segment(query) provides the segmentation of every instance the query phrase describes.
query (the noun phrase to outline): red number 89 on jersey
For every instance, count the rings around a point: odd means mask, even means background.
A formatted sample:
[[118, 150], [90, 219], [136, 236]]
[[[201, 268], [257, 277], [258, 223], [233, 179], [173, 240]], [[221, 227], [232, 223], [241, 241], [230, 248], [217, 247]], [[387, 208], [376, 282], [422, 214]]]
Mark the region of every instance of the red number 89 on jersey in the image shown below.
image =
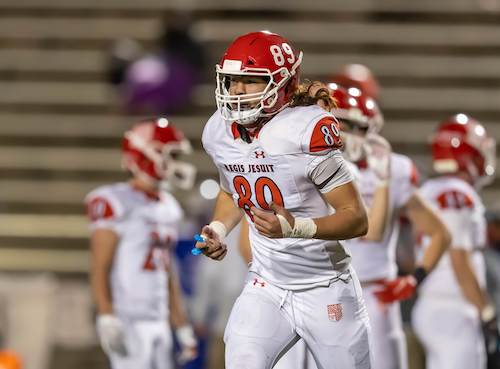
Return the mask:
[[312, 153], [318, 153], [324, 151], [335, 149], [339, 149], [343, 146], [340, 136], [339, 125], [335, 118], [331, 117], [325, 117], [318, 122], [314, 128], [313, 132], [311, 136], [309, 151]]

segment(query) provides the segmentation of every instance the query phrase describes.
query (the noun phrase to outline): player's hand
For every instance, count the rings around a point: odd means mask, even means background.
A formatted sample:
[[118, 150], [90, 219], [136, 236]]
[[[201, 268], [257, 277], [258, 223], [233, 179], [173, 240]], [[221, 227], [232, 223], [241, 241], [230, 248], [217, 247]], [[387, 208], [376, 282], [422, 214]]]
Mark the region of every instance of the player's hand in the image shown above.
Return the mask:
[[250, 210], [253, 214], [255, 227], [260, 234], [270, 238], [283, 238], [283, 232], [280, 221], [277, 215], [279, 214], [286, 219], [292, 229], [295, 224], [295, 218], [285, 208], [274, 203], [271, 203], [269, 207], [271, 211], [259, 209], [253, 206]]
[[222, 241], [217, 232], [216, 232], [211, 228], [207, 225], [202, 228], [201, 234], [205, 240], [205, 242], [197, 242], [194, 247], [201, 249], [204, 255], [212, 259], [220, 261], [226, 256], [227, 252], [227, 248], [226, 244]]
[[101, 346], [107, 354], [116, 354], [125, 358], [128, 354], [125, 339], [125, 333], [123, 324], [119, 318], [111, 314], [102, 314], [97, 317], [97, 332], [100, 340]]
[[194, 332], [192, 327], [188, 324], [176, 329], [175, 333], [177, 340], [181, 348], [181, 351], [177, 358], [180, 365], [183, 365], [190, 361], [194, 360], [198, 355], [197, 340]]
[[417, 282], [416, 278], [412, 275], [406, 275], [408, 276], [398, 277], [393, 280], [383, 282], [380, 289], [374, 292], [375, 295], [380, 302], [387, 304], [392, 303], [398, 301], [407, 299], [413, 296], [416, 290], [417, 286]]
[[366, 155], [368, 167], [376, 174], [378, 180], [383, 183], [387, 183], [391, 177], [390, 156], [392, 150], [388, 141], [380, 135], [372, 133], [368, 133], [365, 138], [364, 148]]
[[495, 354], [496, 352], [500, 352], [500, 333], [498, 327], [497, 316], [492, 306], [488, 305], [481, 313], [482, 330], [485, 342], [486, 350], [489, 355]]

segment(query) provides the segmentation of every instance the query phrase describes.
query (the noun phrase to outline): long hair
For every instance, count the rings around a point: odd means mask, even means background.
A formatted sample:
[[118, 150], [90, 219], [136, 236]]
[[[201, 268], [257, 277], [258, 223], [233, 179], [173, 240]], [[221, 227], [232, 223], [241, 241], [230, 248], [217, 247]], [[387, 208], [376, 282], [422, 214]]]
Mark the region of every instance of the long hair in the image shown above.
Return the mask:
[[[335, 101], [332, 97], [326, 85], [320, 81], [314, 81], [306, 80], [299, 85], [295, 93], [292, 98], [291, 107], [316, 105], [319, 102], [321, 102], [324, 108], [329, 111], [335, 107]], [[315, 88], [317, 90], [314, 92]]]

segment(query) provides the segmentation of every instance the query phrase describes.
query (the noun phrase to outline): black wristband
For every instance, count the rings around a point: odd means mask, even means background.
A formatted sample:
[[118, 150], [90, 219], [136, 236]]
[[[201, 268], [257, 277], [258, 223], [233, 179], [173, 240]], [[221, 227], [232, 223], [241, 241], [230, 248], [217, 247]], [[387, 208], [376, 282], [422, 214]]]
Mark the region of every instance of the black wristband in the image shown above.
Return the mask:
[[417, 285], [421, 285], [419, 284], [425, 279], [427, 275], [427, 271], [422, 267], [417, 267], [414, 272], [413, 275], [417, 281]]

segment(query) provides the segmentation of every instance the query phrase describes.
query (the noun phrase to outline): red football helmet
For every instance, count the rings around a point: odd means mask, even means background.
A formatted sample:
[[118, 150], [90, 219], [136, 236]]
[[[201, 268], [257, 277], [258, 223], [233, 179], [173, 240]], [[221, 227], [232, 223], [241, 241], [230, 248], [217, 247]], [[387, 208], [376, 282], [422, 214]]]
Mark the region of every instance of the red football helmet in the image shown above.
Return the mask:
[[341, 135], [343, 143], [343, 153], [345, 158], [352, 162], [356, 162], [362, 159], [364, 152], [365, 136], [370, 127], [369, 122], [370, 118], [365, 105], [365, 101], [362, 97], [359, 89], [352, 87], [348, 89], [331, 82], [328, 86], [331, 95], [335, 103], [335, 107], [331, 109], [331, 113], [339, 120], [341, 129]]
[[484, 127], [476, 120], [464, 114], [457, 114], [440, 123], [436, 132], [432, 138], [432, 148], [433, 168], [437, 173], [446, 174], [451, 174], [463, 171], [469, 174], [474, 183], [485, 184], [492, 180], [495, 171], [496, 163], [496, 143], [494, 139], [488, 136]]
[[[295, 51], [287, 40], [281, 36], [267, 31], [247, 33], [233, 41], [224, 54], [219, 64], [216, 65], [217, 83], [215, 94], [218, 108], [223, 118], [228, 121], [244, 125], [250, 124], [262, 117], [271, 117], [286, 107], [290, 102], [299, 82], [300, 65], [302, 60], [302, 52]], [[266, 88], [262, 92], [239, 95], [231, 95], [229, 87], [232, 76], [253, 76], [264, 77], [268, 80]], [[256, 106], [248, 108], [248, 104], [258, 102]]]
[[363, 94], [374, 99], [379, 99], [379, 84], [370, 69], [364, 65], [360, 64], [348, 64], [343, 66], [340, 72], [332, 77], [331, 81], [341, 85], [346, 88], [355, 87], [361, 90]]
[[165, 180], [173, 185], [183, 189], [188, 189], [192, 187], [195, 178], [196, 170], [193, 165], [176, 160], [176, 156], [180, 154], [189, 154], [192, 150], [191, 145], [180, 130], [176, 128], [165, 118], [145, 120], [135, 125], [124, 134], [122, 149], [122, 165], [134, 175], [150, 183], [156, 184], [163, 180]]
[[343, 86], [335, 83], [329, 83], [328, 86], [331, 92], [332, 97], [335, 99], [337, 107], [332, 110], [333, 114], [340, 119], [344, 119], [355, 125], [359, 128], [365, 129], [367, 132], [374, 133], [378, 133], [382, 129], [384, 120], [382, 114], [376, 101], [372, 98], [365, 95], [362, 91], [355, 87], [344, 88]]
[[363, 106], [363, 102], [360, 98], [361, 94], [360, 90], [353, 88], [347, 89], [335, 83], [331, 83], [327, 85], [335, 102], [335, 107], [330, 111], [334, 116], [340, 120], [354, 126], [359, 129], [368, 130], [368, 117]]

